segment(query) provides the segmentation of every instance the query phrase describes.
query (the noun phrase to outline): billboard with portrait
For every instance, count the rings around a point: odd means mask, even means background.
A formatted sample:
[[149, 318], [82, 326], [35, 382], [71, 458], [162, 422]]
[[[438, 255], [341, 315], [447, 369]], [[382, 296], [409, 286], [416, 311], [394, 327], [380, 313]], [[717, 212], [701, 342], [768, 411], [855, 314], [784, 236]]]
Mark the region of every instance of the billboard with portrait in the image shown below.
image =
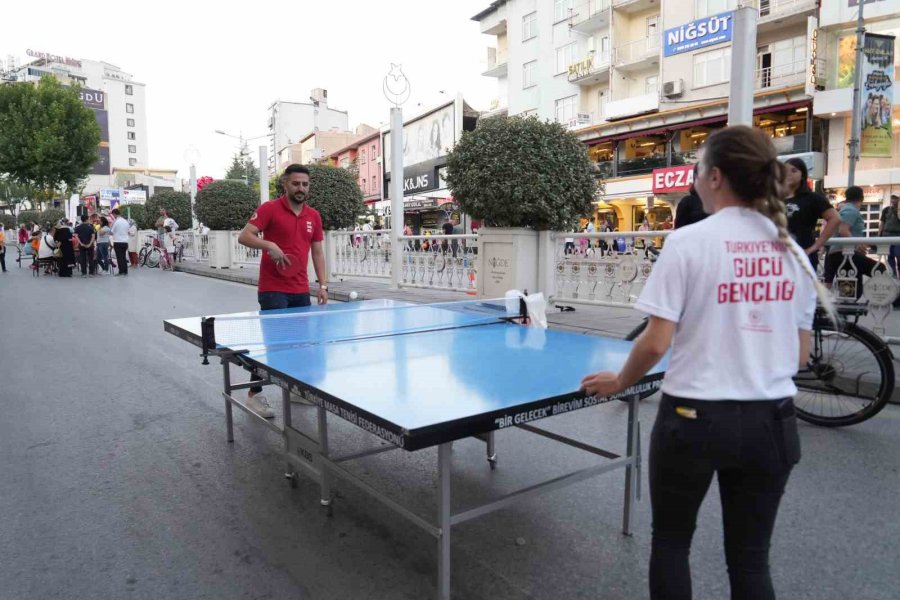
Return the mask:
[[861, 126], [860, 157], [892, 157], [892, 120], [894, 57], [894, 36], [879, 35], [866, 33], [863, 51], [861, 99], [860, 109]]
[[[405, 168], [428, 162], [434, 161], [447, 155], [455, 143], [456, 131], [456, 108], [455, 103], [451, 103], [438, 109], [404, 124], [403, 133], [403, 163]], [[385, 172], [390, 174], [391, 166], [391, 152], [390, 133], [385, 133], [383, 148]]]

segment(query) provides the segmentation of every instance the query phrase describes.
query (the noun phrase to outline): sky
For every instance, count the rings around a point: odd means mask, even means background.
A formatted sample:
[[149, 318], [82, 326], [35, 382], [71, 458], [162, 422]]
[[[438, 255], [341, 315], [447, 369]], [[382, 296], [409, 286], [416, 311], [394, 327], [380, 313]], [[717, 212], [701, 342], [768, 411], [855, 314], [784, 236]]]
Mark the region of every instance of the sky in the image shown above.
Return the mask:
[[[268, 107], [277, 100], [306, 102], [313, 87], [327, 89], [329, 107], [348, 111], [351, 129], [362, 122], [374, 126], [389, 120], [389, 104], [382, 92], [382, 81], [393, 63], [400, 63], [411, 84], [412, 95], [404, 107], [404, 117], [460, 93], [473, 108], [485, 111], [497, 94], [496, 80], [479, 75], [487, 68], [487, 51], [493, 37], [479, 34], [479, 25], [470, 18], [489, 6], [491, 0], [351, 0], [318, 2], [270, 0], [224, 3], [159, 0], [78, 2], [51, 0], [40, 3], [12, 2], [4, 7], [0, 57], [14, 56], [21, 62], [30, 61], [26, 49], [115, 64], [146, 86], [150, 168], [179, 169], [178, 177], [188, 178], [187, 148], [194, 147], [200, 152], [197, 174], [222, 178], [240, 144], [238, 140], [214, 133], [217, 128], [247, 138], [267, 134]], [[252, 157], [258, 158], [257, 146], [267, 144], [265, 137], [248, 142]]]

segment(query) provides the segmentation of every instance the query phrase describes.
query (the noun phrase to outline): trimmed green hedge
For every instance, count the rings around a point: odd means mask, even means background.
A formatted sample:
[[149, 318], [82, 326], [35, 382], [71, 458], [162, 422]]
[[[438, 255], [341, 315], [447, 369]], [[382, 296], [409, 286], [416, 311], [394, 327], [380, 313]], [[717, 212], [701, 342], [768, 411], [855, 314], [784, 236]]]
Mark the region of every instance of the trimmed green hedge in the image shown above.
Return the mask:
[[541, 230], [569, 230], [592, 211], [592, 200], [598, 189], [599, 182], [585, 145], [558, 123], [542, 122], [535, 118], [507, 117], [492, 117], [481, 120], [474, 131], [465, 132], [448, 157], [447, 183], [454, 198], [465, 213], [489, 226], [506, 227], [528, 227]]
[[[153, 228], [155, 221], [148, 224], [146, 222], [146, 215], [147, 215], [145, 206], [140, 204], [131, 204], [119, 206], [121, 216], [128, 218], [130, 210], [130, 218], [134, 220], [139, 229], [149, 229]], [[181, 223], [176, 220], [179, 224], [179, 228], [181, 228]]]
[[356, 177], [347, 169], [322, 165], [307, 165], [310, 171], [310, 196], [307, 203], [321, 214], [324, 230], [334, 230], [352, 226], [356, 221], [357, 217], [365, 211], [362, 192], [359, 187]]
[[206, 185], [198, 192], [195, 203], [195, 211], [199, 222], [213, 230], [240, 230], [248, 221], [259, 204], [258, 199], [250, 187], [243, 183], [231, 181], [215, 181]]
[[183, 192], [166, 191], [156, 192], [152, 197], [147, 200], [144, 210], [142, 228], [151, 229], [155, 228], [155, 223], [159, 216], [159, 209], [165, 208], [178, 225], [179, 230], [190, 230], [192, 223], [190, 205], [190, 194]]

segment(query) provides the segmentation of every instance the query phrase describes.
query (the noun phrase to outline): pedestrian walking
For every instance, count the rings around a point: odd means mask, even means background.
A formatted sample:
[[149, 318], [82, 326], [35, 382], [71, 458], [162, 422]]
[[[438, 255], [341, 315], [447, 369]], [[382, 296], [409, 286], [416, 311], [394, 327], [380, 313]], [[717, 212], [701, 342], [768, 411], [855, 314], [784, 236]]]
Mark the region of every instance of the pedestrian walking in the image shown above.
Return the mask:
[[608, 396], [632, 386], [672, 348], [658, 413], [651, 437], [649, 472], [652, 513], [652, 541], [649, 574], [650, 599], [691, 599], [689, 552], [699, 509], [715, 474], [718, 479], [731, 598], [775, 599], [769, 568], [769, 548], [779, 504], [793, 466], [800, 460], [800, 446], [792, 398], [797, 391], [792, 378], [809, 357], [810, 335], [817, 294], [829, 308], [828, 294], [819, 285], [802, 249], [789, 235], [782, 202], [784, 170], [769, 136], [757, 129], [736, 125], [713, 133], [702, 148], [695, 187], [710, 218], [671, 234], [634, 308], [649, 315], [648, 328], [638, 337], [621, 372], [589, 374], [581, 383], [586, 393]]
[[97, 231], [97, 258], [99, 265], [101, 274], [109, 275], [109, 268], [110, 234], [111, 230], [107, 218], [102, 215], [99, 219], [100, 228]]
[[6, 239], [4, 227], [2, 223], [0, 223], [0, 267], [2, 267], [2, 273], [6, 273], [7, 271], [5, 259], [6, 257]]
[[[808, 183], [808, 168], [801, 158], [792, 158], [785, 161], [786, 171], [786, 184], [788, 197], [785, 201], [789, 232], [809, 257], [814, 270], [818, 267], [819, 253], [837, 229], [841, 220], [838, 213], [825, 197], [812, 191]], [[820, 233], [815, 233], [819, 219], [825, 220]]]
[[[310, 193], [309, 168], [293, 163], [285, 169], [283, 179], [284, 195], [259, 206], [241, 232], [238, 241], [249, 248], [262, 250], [258, 288], [258, 303], [262, 311], [311, 305], [310, 285], [307, 269], [310, 252], [318, 282], [316, 296], [319, 304], [326, 304], [328, 300], [327, 273], [325, 267], [322, 220], [320, 214], [307, 203]], [[273, 418], [274, 413], [263, 395], [261, 385], [248, 389], [247, 406], [264, 418]], [[250, 380], [261, 381], [254, 373]]]
[[131, 226], [125, 218], [121, 216], [119, 209], [115, 208], [110, 212], [114, 220], [110, 229], [111, 238], [116, 258], [116, 264], [118, 268], [118, 275], [127, 276], [129, 263], [127, 256], [129, 247], [130, 232]]
[[[896, 194], [892, 194], [890, 198], [890, 204], [882, 210], [878, 233], [879, 237], [885, 236], [890, 237], [900, 237], [900, 215], [898, 215], [898, 204], [900, 204], [900, 197]], [[895, 278], [898, 276], [898, 263], [900, 263], [900, 245], [891, 245], [889, 253], [888, 263]]]
[[96, 232], [90, 222], [83, 222], [75, 227], [75, 235], [79, 252], [79, 263], [82, 277], [88, 277], [88, 275], [93, 273], [95, 267], [94, 262], [94, 255], [96, 244]]

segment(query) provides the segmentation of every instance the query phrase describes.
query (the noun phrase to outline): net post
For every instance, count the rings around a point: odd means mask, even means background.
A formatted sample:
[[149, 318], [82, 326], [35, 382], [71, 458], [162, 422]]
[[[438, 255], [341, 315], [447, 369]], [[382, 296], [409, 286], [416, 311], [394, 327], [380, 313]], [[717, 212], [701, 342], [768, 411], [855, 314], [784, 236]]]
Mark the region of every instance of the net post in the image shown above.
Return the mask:
[[214, 325], [215, 321], [215, 317], [201, 317], [201, 344], [202, 352], [201, 356], [203, 357], [202, 364], [207, 365], [209, 364], [208, 355], [211, 350], [215, 350], [216, 346]]

